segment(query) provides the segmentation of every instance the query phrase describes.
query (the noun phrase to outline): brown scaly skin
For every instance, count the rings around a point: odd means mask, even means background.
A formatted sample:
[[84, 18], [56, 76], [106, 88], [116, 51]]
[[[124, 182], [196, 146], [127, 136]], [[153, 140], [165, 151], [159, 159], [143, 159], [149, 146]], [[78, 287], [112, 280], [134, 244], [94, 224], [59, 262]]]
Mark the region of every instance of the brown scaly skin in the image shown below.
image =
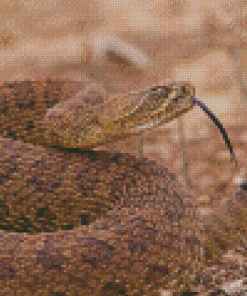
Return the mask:
[[[45, 113], [47, 108], [72, 95], [86, 84], [75, 82], [57, 82], [32, 82], [5, 84], [0, 91], [0, 133], [11, 138], [0, 138], [0, 215], [1, 219], [0, 244], [0, 295], [59, 295], [91, 295], [158, 295], [157, 288], [165, 288], [178, 292], [186, 291], [189, 283], [196, 271], [215, 262], [229, 249], [246, 240], [246, 193], [243, 191], [221, 202], [207, 219], [202, 219], [192, 198], [178, 182], [174, 174], [150, 161], [125, 154], [116, 154], [112, 153], [43, 147], [39, 145], [40, 139], [37, 134], [41, 127], [36, 124]], [[35, 143], [29, 145], [23, 141]]]

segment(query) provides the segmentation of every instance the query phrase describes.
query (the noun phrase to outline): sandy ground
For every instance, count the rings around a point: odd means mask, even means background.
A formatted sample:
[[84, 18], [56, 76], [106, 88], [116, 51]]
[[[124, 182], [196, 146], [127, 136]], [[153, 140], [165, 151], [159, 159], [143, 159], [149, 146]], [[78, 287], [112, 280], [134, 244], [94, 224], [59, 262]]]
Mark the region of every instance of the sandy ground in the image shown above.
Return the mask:
[[[246, 166], [247, 139], [246, 122], [247, 110], [246, 106], [247, 92], [247, 54], [246, 50], [247, 38], [247, 28], [246, 24], [247, 8], [245, 0], [179, 1], [157, 0], [151, 1], [129, 0], [93, 0], [89, 1], [45, 0], [40, 2], [35, 0], [8, 1], [2, 0], [0, 6], [1, 23], [0, 34], [0, 82], [29, 79], [34, 80], [49, 77], [60, 79], [72, 78], [79, 81], [85, 75], [102, 84], [111, 95], [116, 96], [121, 93], [148, 87], [165, 79], [190, 81], [197, 89], [196, 95], [208, 105], [225, 126], [231, 140], [241, 168], [233, 177], [234, 166], [229, 162], [229, 153], [218, 130], [199, 108], [195, 108], [181, 118], [147, 133], [143, 137], [143, 156], [153, 159], [174, 171], [184, 180], [183, 168], [187, 165], [186, 175], [194, 186], [193, 192], [204, 205], [208, 203], [213, 193], [223, 191], [234, 192], [239, 184], [247, 177]], [[116, 143], [105, 148], [113, 150], [138, 153], [137, 147], [140, 139], [136, 138], [126, 142]]]

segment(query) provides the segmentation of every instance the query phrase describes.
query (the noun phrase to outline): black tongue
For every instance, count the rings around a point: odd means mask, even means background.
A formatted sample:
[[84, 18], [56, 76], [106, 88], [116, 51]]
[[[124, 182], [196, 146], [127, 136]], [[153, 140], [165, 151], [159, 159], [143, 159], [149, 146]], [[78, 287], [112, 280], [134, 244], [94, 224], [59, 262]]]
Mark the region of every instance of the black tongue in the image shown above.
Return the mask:
[[233, 146], [232, 146], [229, 138], [227, 133], [225, 129], [219, 120], [213, 113], [214, 112], [210, 111], [208, 107], [201, 101], [194, 97], [193, 98], [193, 102], [194, 104], [199, 106], [210, 118], [215, 124], [219, 129], [222, 135], [224, 140], [228, 147], [230, 151], [230, 152], [235, 159], [235, 155], [233, 150]]

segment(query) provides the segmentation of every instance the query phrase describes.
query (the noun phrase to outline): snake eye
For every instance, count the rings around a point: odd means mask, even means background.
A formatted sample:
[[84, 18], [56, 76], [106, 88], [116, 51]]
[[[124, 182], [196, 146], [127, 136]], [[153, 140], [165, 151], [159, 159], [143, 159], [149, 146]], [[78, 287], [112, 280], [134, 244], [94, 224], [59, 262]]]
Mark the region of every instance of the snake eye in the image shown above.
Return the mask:
[[185, 84], [181, 86], [181, 92], [184, 94], [189, 94], [194, 92], [194, 89], [190, 84], [186, 83]]
[[150, 89], [150, 91], [157, 92], [163, 92], [164, 90], [164, 88], [160, 86], [156, 86], [158, 87], [154, 87]]

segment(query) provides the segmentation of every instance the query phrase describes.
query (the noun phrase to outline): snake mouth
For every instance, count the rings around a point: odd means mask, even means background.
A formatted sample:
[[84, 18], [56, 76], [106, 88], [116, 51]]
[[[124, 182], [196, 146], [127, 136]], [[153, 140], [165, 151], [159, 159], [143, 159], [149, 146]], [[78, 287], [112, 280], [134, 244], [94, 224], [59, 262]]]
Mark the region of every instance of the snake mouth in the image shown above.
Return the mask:
[[[174, 97], [168, 104], [165, 109], [165, 112], [162, 113], [166, 115], [160, 120], [160, 124], [166, 123], [181, 116], [186, 113], [190, 111], [194, 106], [193, 97], [190, 85], [189, 84], [189, 89], [185, 90], [183, 85], [183, 89], [178, 92]], [[188, 93], [189, 90], [189, 95]]]
[[[162, 111], [158, 114], [155, 115], [156, 119], [150, 120], [150, 117], [147, 118], [146, 122], [141, 122], [143, 123], [139, 125], [130, 129], [128, 132], [132, 134], [137, 134], [161, 125], [169, 122], [175, 119], [188, 112], [194, 107], [192, 99], [187, 102], [186, 101], [187, 106], [182, 106], [179, 110], [174, 106], [168, 106]], [[183, 99], [185, 98], [180, 98]]]
[[194, 106], [193, 104], [188, 104], [188, 106], [186, 107], [184, 107], [180, 110], [176, 110], [176, 109], [173, 111], [169, 110], [169, 115], [168, 115], [160, 121], [159, 125], [169, 122], [175, 119], [176, 118], [178, 118], [191, 110]]

